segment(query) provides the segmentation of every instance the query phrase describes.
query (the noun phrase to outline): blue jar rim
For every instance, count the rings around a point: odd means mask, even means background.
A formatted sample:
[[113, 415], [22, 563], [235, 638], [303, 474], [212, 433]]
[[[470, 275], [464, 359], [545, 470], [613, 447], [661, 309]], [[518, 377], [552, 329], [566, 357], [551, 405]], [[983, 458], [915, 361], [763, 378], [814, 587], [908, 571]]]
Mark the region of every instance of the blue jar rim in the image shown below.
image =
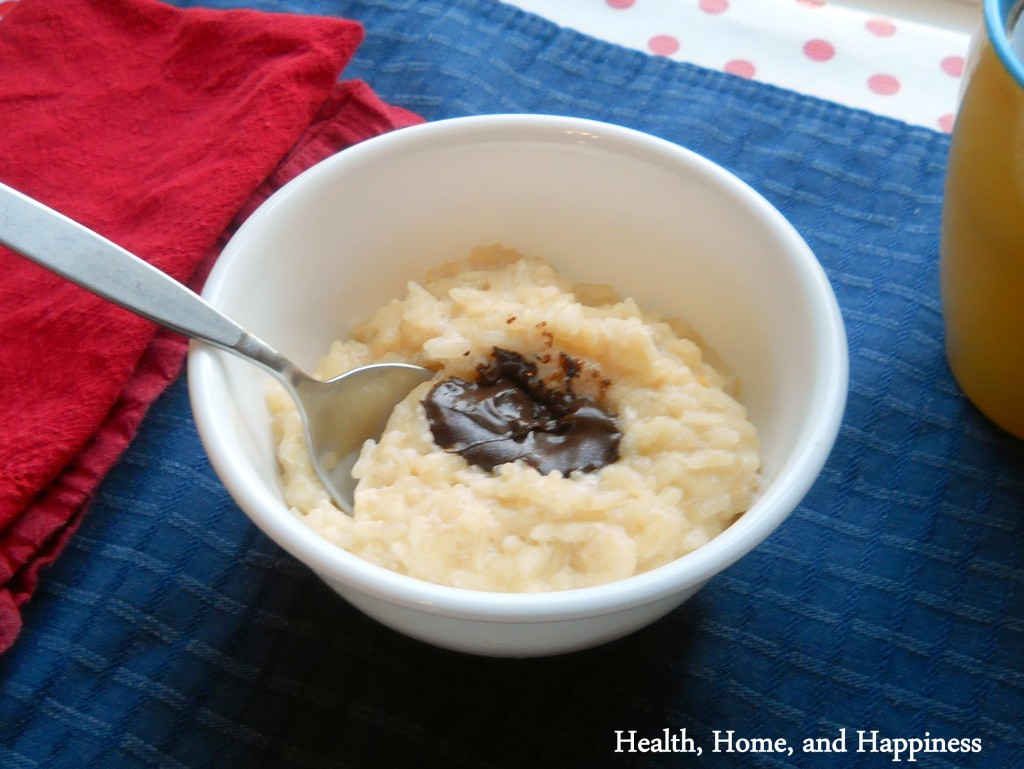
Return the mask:
[[[1024, 88], [1024, 63], [1014, 50], [1010, 42], [1008, 32], [1012, 13], [1018, 0], [984, 0], [984, 17], [989, 39], [1006, 69], [1021, 87]], [[1024, 23], [1024, 2], [1018, 9], [1016, 23]]]

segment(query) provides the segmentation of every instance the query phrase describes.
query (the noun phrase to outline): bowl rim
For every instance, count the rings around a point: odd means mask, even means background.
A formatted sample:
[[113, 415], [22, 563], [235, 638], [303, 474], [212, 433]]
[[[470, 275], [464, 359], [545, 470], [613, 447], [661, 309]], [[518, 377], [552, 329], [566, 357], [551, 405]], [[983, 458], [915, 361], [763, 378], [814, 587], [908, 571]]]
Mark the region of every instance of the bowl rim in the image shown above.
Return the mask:
[[811, 401], [814, 408], [804, 422], [797, 448], [784, 462], [777, 475], [738, 522], [700, 548], [651, 571], [609, 583], [570, 590], [538, 593], [488, 592], [435, 584], [388, 570], [345, 551], [310, 529], [262, 486], [254, 471], [233, 459], [223, 440], [229, 430], [223, 411], [215, 408], [214, 383], [222, 375], [221, 362], [232, 355], [199, 342], [190, 343], [187, 365], [189, 396], [199, 436], [216, 473], [244, 513], [279, 546], [335, 585], [394, 604], [434, 614], [478, 620], [543, 622], [613, 613], [662, 599], [702, 584], [755, 548], [794, 511], [820, 473], [837, 438], [846, 404], [849, 372], [848, 344], [838, 302], [823, 268], [795, 228], [763, 196], [730, 172], [689, 149], [635, 129], [582, 118], [534, 114], [492, 115], [453, 118], [417, 125], [373, 138], [321, 161], [278, 190], [250, 216], [229, 241], [209, 275], [201, 295], [216, 306], [231, 267], [272, 211], [286, 204], [311, 180], [344, 172], [346, 166], [406, 151], [456, 144], [468, 139], [490, 141], [519, 137], [545, 142], [571, 131], [584, 132], [602, 141], [607, 149], [658, 158], [662, 168], [695, 168], [726, 193], [744, 202], [785, 243], [813, 314], [817, 363]]

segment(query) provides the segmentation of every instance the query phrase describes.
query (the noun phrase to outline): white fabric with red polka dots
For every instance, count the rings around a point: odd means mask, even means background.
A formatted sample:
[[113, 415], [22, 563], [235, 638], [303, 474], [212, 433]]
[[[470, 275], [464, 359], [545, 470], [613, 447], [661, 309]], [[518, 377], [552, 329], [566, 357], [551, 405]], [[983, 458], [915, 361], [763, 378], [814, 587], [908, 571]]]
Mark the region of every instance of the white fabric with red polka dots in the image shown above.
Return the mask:
[[506, 0], [512, 4], [594, 37], [657, 55], [731, 73], [938, 130], [950, 131], [960, 92], [960, 82], [971, 34], [981, 19], [976, 0]]

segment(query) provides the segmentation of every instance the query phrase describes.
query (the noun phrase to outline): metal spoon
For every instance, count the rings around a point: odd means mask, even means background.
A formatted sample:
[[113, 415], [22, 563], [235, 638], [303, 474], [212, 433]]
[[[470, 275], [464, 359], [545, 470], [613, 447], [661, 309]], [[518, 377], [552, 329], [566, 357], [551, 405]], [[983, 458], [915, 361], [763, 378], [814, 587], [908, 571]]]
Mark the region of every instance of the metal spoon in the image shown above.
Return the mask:
[[355, 484], [349, 472], [351, 456], [367, 438], [379, 437], [394, 406], [416, 386], [432, 377], [432, 372], [424, 368], [400, 363], [377, 364], [358, 368], [327, 381], [314, 380], [263, 341], [220, 312], [188, 288], [136, 256], [76, 222], [0, 182], [0, 243], [84, 288], [128, 310], [185, 335], [220, 347], [260, 366], [284, 384], [298, 406], [314, 468], [335, 503], [351, 515]]

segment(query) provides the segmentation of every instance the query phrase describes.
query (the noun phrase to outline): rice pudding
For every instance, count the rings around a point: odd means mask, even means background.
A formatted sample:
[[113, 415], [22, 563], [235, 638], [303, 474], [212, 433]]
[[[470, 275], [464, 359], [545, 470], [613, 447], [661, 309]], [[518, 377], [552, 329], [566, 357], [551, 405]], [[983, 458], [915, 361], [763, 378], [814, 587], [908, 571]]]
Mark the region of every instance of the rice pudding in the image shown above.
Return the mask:
[[[475, 249], [468, 259], [441, 266], [354, 328], [349, 339], [334, 343], [313, 374], [325, 379], [374, 362], [403, 361], [437, 370], [434, 380], [418, 387], [395, 409], [379, 441], [367, 441], [353, 470], [358, 481], [352, 517], [335, 507], [312, 470], [298, 413], [284, 389], [273, 383], [269, 396], [284, 498], [294, 513], [322, 536], [366, 560], [419, 579], [468, 589], [515, 592], [564, 590], [605, 583], [648, 571], [695, 550], [723, 531], [748, 508], [758, 491], [760, 459], [757, 434], [728, 377], [709, 363], [696, 335], [680, 321], [657, 319], [603, 285], [575, 284], [545, 261], [496, 246]], [[512, 392], [520, 433], [495, 437], [510, 452], [480, 463], [456, 444], [439, 445], [437, 412], [427, 413], [438, 388], [456, 381], [463, 390], [497, 386], [493, 367], [502, 360], [521, 362], [543, 389], [531, 394], [529, 385], [507, 377], [507, 388], [567, 405], [577, 417], [539, 411]], [[559, 452], [565, 435], [574, 435], [603, 458], [577, 467]], [[532, 441], [554, 448], [554, 462], [536, 460], [511, 444]], [[578, 426], [585, 421], [615, 439], [614, 452]], [[453, 418], [462, 420], [470, 406], [458, 405]], [[539, 415], [536, 422], [522, 421], [523, 409]], [[493, 381], [478, 385], [488, 370]], [[485, 445], [489, 438], [462, 442]]]

